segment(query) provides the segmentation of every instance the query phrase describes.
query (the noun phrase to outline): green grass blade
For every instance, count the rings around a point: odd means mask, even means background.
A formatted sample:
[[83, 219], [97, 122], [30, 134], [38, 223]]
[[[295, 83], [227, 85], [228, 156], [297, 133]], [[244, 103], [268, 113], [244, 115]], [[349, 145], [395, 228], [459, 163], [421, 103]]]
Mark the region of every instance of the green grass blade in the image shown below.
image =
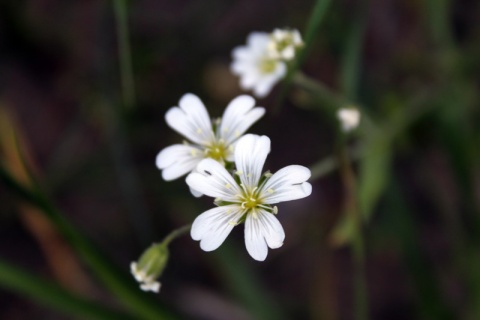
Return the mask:
[[229, 286], [230, 290], [252, 314], [255, 319], [274, 320], [281, 320], [287, 318], [282, 310], [281, 306], [277, 303], [269, 296], [267, 291], [260, 285], [261, 280], [256, 278], [254, 271], [250, 267], [239, 255], [232, 247], [227, 244], [223, 244], [221, 249], [215, 257], [221, 266], [220, 270]]
[[133, 319], [133, 317], [127, 315], [123, 312], [112, 310], [84, 298], [71, 293], [60, 286], [52, 282], [33, 275], [15, 266], [0, 260], [0, 286], [6, 289], [14, 292], [21, 296], [25, 296], [36, 302], [73, 316], [86, 319]]
[[71, 245], [81, 257], [91, 268], [108, 289], [137, 315], [145, 319], [172, 319], [173, 317], [170, 312], [151, 296], [141, 291], [134, 280], [127, 272], [129, 266], [125, 266], [125, 271], [119, 269], [84, 236], [74, 228], [40, 191], [35, 192], [27, 189], [19, 183], [7, 172], [3, 166], [0, 166], [0, 179], [14, 192], [25, 200], [39, 208]]

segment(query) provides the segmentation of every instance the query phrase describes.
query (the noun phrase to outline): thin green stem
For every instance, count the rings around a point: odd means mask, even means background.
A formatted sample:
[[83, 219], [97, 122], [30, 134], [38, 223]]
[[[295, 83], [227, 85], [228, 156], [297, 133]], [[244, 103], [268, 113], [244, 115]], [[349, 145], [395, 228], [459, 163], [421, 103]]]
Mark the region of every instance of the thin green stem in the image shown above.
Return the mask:
[[118, 41], [118, 55], [120, 66], [123, 104], [126, 109], [130, 109], [134, 107], [136, 100], [131, 53], [131, 48], [129, 39], [128, 16], [126, 0], [113, 0], [114, 11], [115, 13], [116, 26]]
[[191, 227], [191, 223], [187, 225], [183, 226], [172, 231], [166, 236], [162, 242], [165, 246], [168, 246], [171, 242], [172, 241], [180, 236], [181, 236], [189, 232]]
[[[339, 166], [338, 157], [332, 155], [320, 160], [309, 167], [311, 174], [310, 181], [313, 181], [325, 176], [335, 171]], [[353, 161], [359, 160], [362, 156], [361, 148], [352, 148], [348, 150], [349, 158]]]

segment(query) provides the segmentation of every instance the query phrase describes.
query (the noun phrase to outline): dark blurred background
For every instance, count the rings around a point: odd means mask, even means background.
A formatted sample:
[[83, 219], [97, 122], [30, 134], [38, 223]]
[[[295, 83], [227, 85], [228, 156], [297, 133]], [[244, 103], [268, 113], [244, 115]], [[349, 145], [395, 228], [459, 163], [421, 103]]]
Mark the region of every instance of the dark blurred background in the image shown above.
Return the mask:
[[[167, 127], [163, 115], [186, 92], [195, 93], [204, 101], [212, 117], [219, 117], [230, 100], [242, 93], [235, 78], [229, 71], [231, 49], [244, 43], [249, 33], [287, 26], [304, 31], [315, 2], [306, 0], [180, 1], [139, 0], [128, 2], [128, 21], [135, 99], [129, 104], [122, 100], [118, 31], [112, 1], [72, 1], [58, 0], [0, 1], [0, 126], [2, 163], [21, 180], [26, 178], [9, 136], [12, 127], [39, 182], [67, 219], [90, 238], [110, 258], [127, 272], [130, 265], [152, 241], [158, 241], [173, 229], [192, 222], [198, 214], [211, 207], [212, 198], [193, 199], [183, 179], [172, 182], [163, 181], [153, 161], [160, 149], [184, 139]], [[480, 266], [480, 130], [479, 93], [480, 49], [480, 1], [372, 0], [368, 2], [365, 33], [359, 63], [358, 104], [381, 125], [399, 118], [407, 118], [413, 107], [429, 108], [388, 141], [388, 166], [379, 167], [378, 174], [382, 179], [371, 217], [365, 228], [367, 281], [371, 319], [474, 319], [478, 314]], [[304, 200], [281, 204], [279, 218], [286, 231], [285, 245], [269, 252], [266, 262], [258, 263], [249, 257], [243, 242], [243, 226], [235, 229], [221, 248], [209, 254], [187, 235], [172, 244], [170, 262], [161, 278], [162, 290], [154, 297], [186, 319], [354, 319], [352, 253], [348, 245], [340, 246], [332, 240], [332, 231], [342, 217], [343, 190], [340, 175], [335, 171], [313, 181], [313, 194]], [[118, 304], [100, 285], [63, 239], [35, 208], [25, 204], [0, 183], [0, 258], [112, 307]], [[302, 105], [306, 98], [295, 85], [277, 109], [280, 85], [266, 98], [258, 101], [268, 112], [249, 132], [268, 135], [272, 140], [272, 150], [265, 169], [275, 171], [289, 164], [311, 165], [335, 152], [335, 123]], [[301, 70], [333, 90], [341, 93], [341, 66], [354, 19], [366, 4], [363, 0], [332, 1]], [[0, 319], [65, 319], [72, 318], [0, 287]], [[237, 287], [248, 273], [248, 288], [256, 290], [246, 293]], [[439, 10], [446, 1], [446, 23], [438, 22]], [[361, 144], [362, 135], [357, 135], [350, 143]]]

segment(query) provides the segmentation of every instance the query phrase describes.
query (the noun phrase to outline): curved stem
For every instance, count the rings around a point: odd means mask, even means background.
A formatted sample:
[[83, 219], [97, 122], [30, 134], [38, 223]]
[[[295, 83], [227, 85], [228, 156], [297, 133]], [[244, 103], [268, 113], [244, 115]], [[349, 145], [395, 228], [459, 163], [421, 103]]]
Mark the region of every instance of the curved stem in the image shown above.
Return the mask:
[[172, 231], [166, 236], [162, 242], [164, 245], [168, 246], [170, 243], [172, 241], [180, 236], [184, 235], [185, 234], [190, 230], [191, 226], [191, 224], [186, 224], [188, 225], [183, 226]]

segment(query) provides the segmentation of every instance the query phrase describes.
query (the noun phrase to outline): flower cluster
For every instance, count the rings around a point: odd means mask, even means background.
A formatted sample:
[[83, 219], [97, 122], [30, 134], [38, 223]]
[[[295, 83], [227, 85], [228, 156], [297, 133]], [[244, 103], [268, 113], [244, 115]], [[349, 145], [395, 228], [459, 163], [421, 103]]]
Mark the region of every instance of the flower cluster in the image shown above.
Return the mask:
[[[168, 125], [186, 138], [183, 144], [175, 144], [162, 149], [156, 157], [156, 165], [162, 172], [163, 179], [169, 181], [188, 174], [186, 182], [194, 196], [206, 195], [214, 198], [216, 207], [202, 213], [194, 221], [190, 231], [192, 239], [200, 241], [200, 247], [205, 251], [215, 250], [222, 244], [235, 226], [245, 222], [245, 244], [248, 252], [255, 260], [262, 261], [266, 259], [269, 248], [273, 249], [281, 247], [285, 238], [284, 230], [275, 216], [278, 212], [277, 203], [304, 198], [312, 193], [312, 185], [307, 182], [311, 174], [308, 168], [298, 165], [290, 165], [272, 174], [268, 172], [262, 173], [266, 158], [270, 151], [270, 141], [268, 137], [249, 134], [243, 134], [266, 113], [264, 107], [257, 107], [253, 97], [246, 95], [238, 96], [229, 103], [221, 118], [212, 120], [202, 101], [194, 94], [188, 93], [182, 96], [178, 104], [167, 111], [165, 118]], [[277, 81], [285, 75], [287, 68], [286, 63], [294, 58], [298, 48], [303, 45], [300, 35], [297, 30], [282, 30], [276, 29], [271, 34], [255, 32], [248, 37], [248, 46], [235, 48], [233, 53], [235, 60], [232, 65], [233, 72], [241, 76], [241, 86], [246, 89], [252, 89], [257, 96], [265, 96]], [[137, 262], [131, 262], [131, 273], [140, 284], [141, 290], [158, 292], [161, 284], [156, 280], [161, 274], [168, 260], [168, 243], [171, 239], [158, 244], [154, 244], [144, 252]]]
[[272, 33], [258, 32], [253, 32], [247, 38], [247, 45], [234, 48], [232, 53], [233, 61], [231, 65], [232, 72], [240, 77], [240, 84], [243, 90], [252, 90], [255, 96], [260, 97], [266, 97], [276, 83], [286, 75], [287, 69], [287, 62], [293, 59], [298, 49], [304, 45], [298, 30], [276, 29]]
[[[268, 247], [273, 249], [281, 246], [285, 237], [284, 230], [275, 216], [279, 210], [273, 204], [307, 197], [311, 192], [311, 186], [307, 181], [310, 176], [310, 170], [302, 166], [294, 165], [283, 168], [273, 175], [268, 172], [262, 175], [263, 166], [270, 149], [270, 141], [268, 137], [249, 134], [242, 136], [249, 127], [265, 113], [265, 108], [255, 106], [255, 100], [246, 94], [235, 98], [227, 107], [222, 118], [212, 121], [205, 107], [199, 98], [192, 94], [186, 94], [179, 100], [179, 107], [173, 107], [167, 111], [165, 118], [168, 125], [188, 139], [184, 144], [176, 144], [165, 148], [158, 155], [156, 161], [157, 167], [162, 170], [162, 175], [165, 180], [172, 180], [188, 173], [186, 181], [194, 196], [205, 195], [215, 198], [216, 207], [205, 212], [197, 217], [192, 226], [191, 235], [194, 240], [200, 240], [201, 249], [211, 252], [220, 246], [233, 228], [240, 223], [245, 222], [245, 241], [247, 250], [254, 259], [262, 261], [267, 257]], [[235, 171], [228, 171], [226, 167], [231, 169], [235, 167]]]

